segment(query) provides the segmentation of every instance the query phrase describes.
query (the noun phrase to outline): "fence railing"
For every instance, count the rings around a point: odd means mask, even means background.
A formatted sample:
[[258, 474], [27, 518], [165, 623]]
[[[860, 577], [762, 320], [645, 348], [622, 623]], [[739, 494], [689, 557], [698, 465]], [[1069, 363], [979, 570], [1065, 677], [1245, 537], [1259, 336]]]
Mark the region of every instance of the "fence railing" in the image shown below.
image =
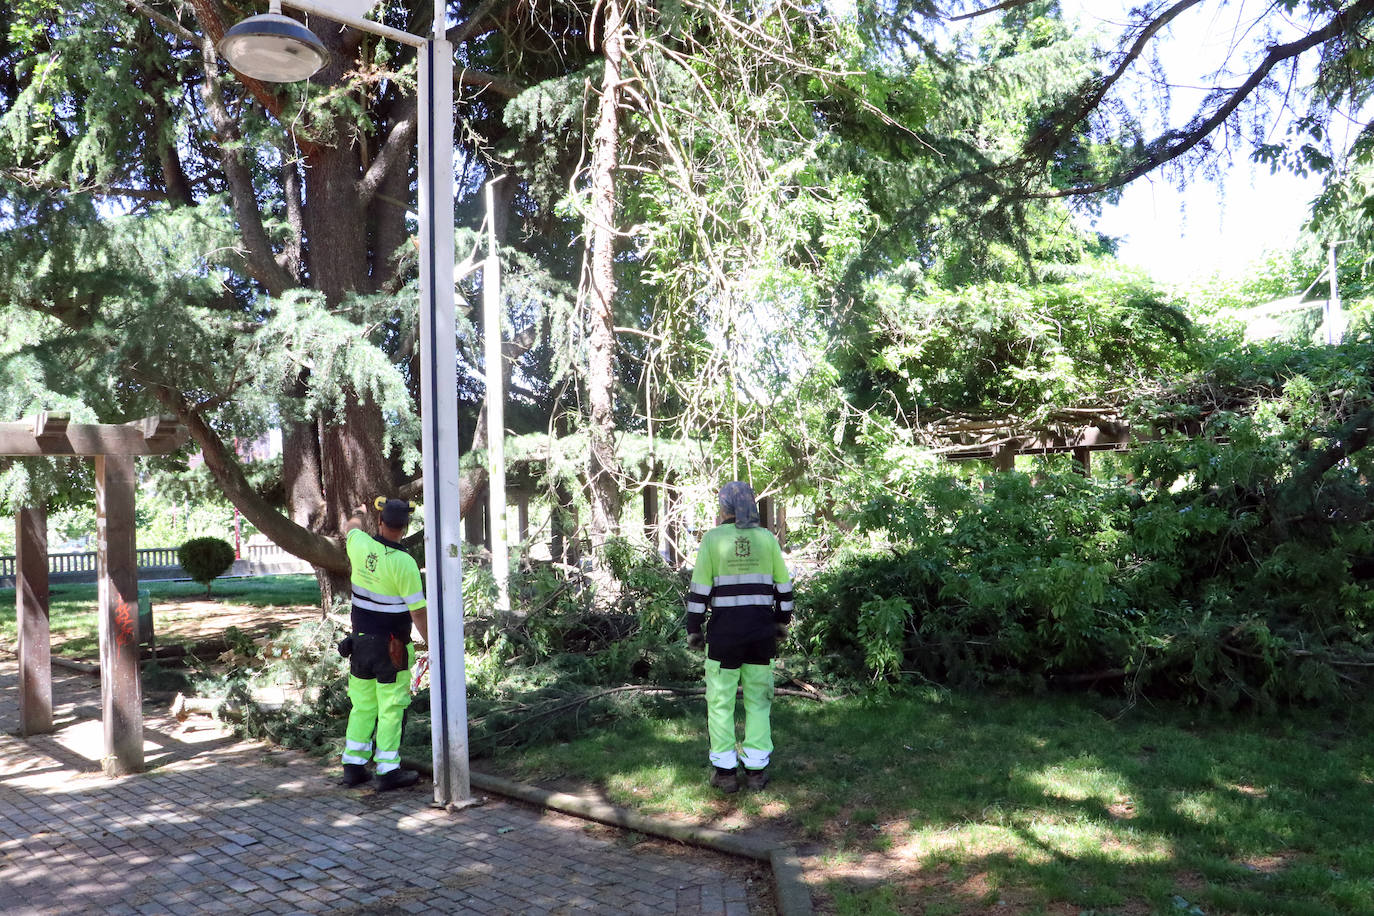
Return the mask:
[[[49, 581], [60, 582], [95, 581], [97, 571], [96, 551], [48, 554]], [[248, 545], [241, 548], [241, 558], [228, 575], [252, 574], [255, 568], [267, 566], [291, 566], [299, 564], [309, 569], [308, 564], [299, 561], [275, 544]], [[178, 562], [178, 548], [160, 547], [136, 549], [137, 561], [140, 578], [177, 578], [185, 575]], [[13, 586], [16, 573], [16, 558], [12, 556], [0, 556], [0, 587]]]

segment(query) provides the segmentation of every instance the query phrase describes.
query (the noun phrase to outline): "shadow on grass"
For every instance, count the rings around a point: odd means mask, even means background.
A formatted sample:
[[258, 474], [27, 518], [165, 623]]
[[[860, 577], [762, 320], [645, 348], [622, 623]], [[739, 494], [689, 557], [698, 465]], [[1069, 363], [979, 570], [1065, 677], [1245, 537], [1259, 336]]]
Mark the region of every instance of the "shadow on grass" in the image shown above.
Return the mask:
[[657, 714], [634, 713], [569, 740], [507, 752], [472, 764], [550, 788], [583, 790], [616, 805], [795, 842], [808, 857], [808, 873], [836, 912], [1256, 913], [1331, 914], [1374, 913], [1374, 832], [1368, 828], [1374, 805], [1374, 716], [1368, 703], [1332, 712], [1298, 711], [1264, 718], [1205, 716], [1195, 709], [1136, 708], [1118, 716], [1105, 702], [1077, 697], [996, 697], [918, 691], [898, 697], [817, 704], [783, 697], [774, 703], [774, 782], [765, 792], [723, 797], [706, 787], [705, 712], [701, 699], [680, 700]]

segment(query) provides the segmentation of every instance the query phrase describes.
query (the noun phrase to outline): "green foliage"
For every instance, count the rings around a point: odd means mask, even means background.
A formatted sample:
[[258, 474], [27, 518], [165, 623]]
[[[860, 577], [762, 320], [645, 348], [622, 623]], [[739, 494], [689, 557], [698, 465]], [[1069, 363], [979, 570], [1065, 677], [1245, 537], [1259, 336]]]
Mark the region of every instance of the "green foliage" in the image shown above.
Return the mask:
[[[272, 637], [263, 650], [251, 640], [241, 643], [237, 656], [249, 662], [220, 674], [199, 674], [192, 681], [196, 694], [219, 701], [220, 712], [234, 711], [228, 718], [241, 733], [336, 760], [341, 747], [349, 708], [347, 693], [347, 664], [339, 657], [336, 646], [347, 632], [347, 623], [328, 617], [296, 626]], [[419, 726], [411, 723], [406, 732], [412, 735]]]
[[206, 595], [210, 594], [212, 581], [229, 570], [235, 559], [234, 548], [227, 542], [217, 537], [198, 537], [185, 541], [178, 550], [178, 560], [182, 568], [193, 580], [206, 586]]
[[1121, 459], [1129, 477], [1087, 479], [1051, 468], [971, 479], [939, 467], [873, 481], [859, 516], [861, 530], [883, 535], [893, 548], [836, 562], [803, 590], [802, 645], [854, 676], [891, 681], [909, 674], [947, 683], [1099, 683], [1138, 692], [1205, 699], [1225, 706], [1334, 699], [1349, 694], [1374, 656], [1374, 456], [1368, 447], [1374, 408], [1374, 344], [1356, 341], [1335, 349], [1275, 345], [1235, 352], [1170, 390], [1138, 400], [1142, 423], [1167, 428], [1198, 417], [1187, 409], [1201, 389], [1216, 399], [1199, 436], [1162, 435]]
[[871, 285], [876, 313], [862, 351], [867, 362], [850, 375], [857, 403], [866, 404], [880, 397], [895, 399], [909, 417], [921, 417], [926, 411], [1035, 418], [1059, 407], [1110, 401], [1140, 377], [1192, 368], [1194, 331], [1179, 307], [1143, 278], [1104, 264], [1054, 282], [1031, 285], [989, 283], [954, 292], [930, 291], [893, 281], [876, 281]]

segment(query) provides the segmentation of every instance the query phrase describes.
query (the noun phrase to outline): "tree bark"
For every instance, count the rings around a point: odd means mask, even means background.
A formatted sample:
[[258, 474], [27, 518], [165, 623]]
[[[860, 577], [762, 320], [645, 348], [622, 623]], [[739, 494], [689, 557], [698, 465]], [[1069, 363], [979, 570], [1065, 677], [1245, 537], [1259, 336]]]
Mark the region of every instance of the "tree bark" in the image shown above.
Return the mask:
[[593, 551], [599, 551], [608, 537], [616, 535], [621, 501], [618, 463], [614, 439], [615, 338], [613, 304], [616, 291], [614, 261], [616, 189], [614, 173], [618, 163], [618, 116], [623, 48], [624, 15], [619, 0], [606, 0], [603, 44], [604, 65], [591, 165], [590, 292], [588, 299], [588, 388], [590, 409], [588, 475], [591, 511], [590, 532]]

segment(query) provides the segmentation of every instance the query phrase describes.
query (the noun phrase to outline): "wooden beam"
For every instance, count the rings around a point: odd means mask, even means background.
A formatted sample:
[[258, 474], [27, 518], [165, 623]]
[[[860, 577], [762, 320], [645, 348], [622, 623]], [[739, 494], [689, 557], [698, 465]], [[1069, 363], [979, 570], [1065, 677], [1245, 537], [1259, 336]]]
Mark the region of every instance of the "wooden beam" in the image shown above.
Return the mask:
[[16, 601], [19, 669], [20, 735], [24, 737], [51, 732], [53, 727], [48, 561], [45, 508], [22, 508], [16, 515]]
[[146, 435], [141, 420], [138, 425], [82, 424], [69, 424], [63, 418], [42, 414], [31, 422], [0, 423], [0, 455], [15, 456], [79, 456], [122, 455], [133, 456], [168, 454], [175, 451], [185, 443], [189, 434], [184, 425], [169, 426], [160, 421], [153, 427], [153, 436]]
[[178, 422], [174, 415], [166, 414], [155, 416], [150, 416], [124, 424], [140, 430], [145, 439], [150, 442], [160, 444], [174, 442], [178, 445], [185, 441], [187, 431]]
[[54, 412], [40, 411], [33, 420], [32, 427], [33, 437], [40, 439], [59, 439], [63, 437], [69, 424], [69, 415], [64, 412]]
[[1023, 437], [1007, 437], [936, 450], [946, 461], [996, 460], [997, 453], [1010, 446], [1019, 454], [1044, 454], [1077, 453], [1081, 450], [1094, 451], [1121, 450], [1153, 437], [1132, 432], [1128, 425], [1119, 423], [1105, 423], [1100, 426], [1085, 427], [1068, 433], [1042, 431]]
[[135, 481], [133, 457], [125, 455], [102, 455], [95, 458], [97, 525], [98, 605], [104, 751], [103, 770], [111, 777], [144, 770], [143, 723], [138, 636], [137, 629], [138, 608], [135, 530]]

